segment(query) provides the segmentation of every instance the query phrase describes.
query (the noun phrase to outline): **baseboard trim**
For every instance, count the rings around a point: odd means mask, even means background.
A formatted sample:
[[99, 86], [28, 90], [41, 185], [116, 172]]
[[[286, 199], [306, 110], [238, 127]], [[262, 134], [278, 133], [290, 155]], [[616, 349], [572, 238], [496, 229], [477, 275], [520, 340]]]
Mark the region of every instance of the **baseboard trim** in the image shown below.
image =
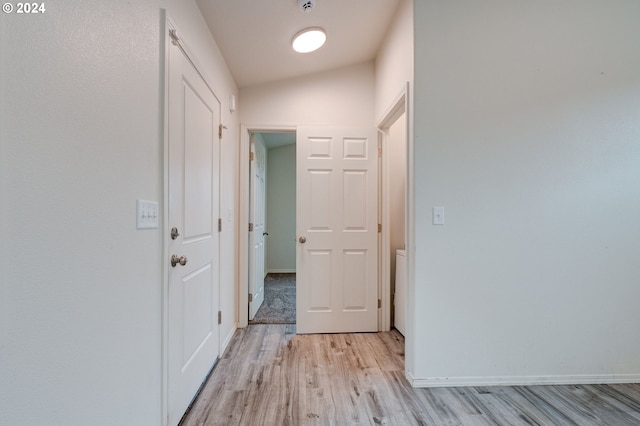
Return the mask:
[[294, 269], [268, 269], [266, 274], [271, 273], [294, 273], [297, 271]]
[[607, 384], [640, 383], [640, 374], [613, 374], [591, 375], [568, 375], [546, 376], [516, 376], [494, 377], [448, 377], [424, 378], [414, 377], [410, 372], [406, 372], [406, 376], [411, 385], [416, 388], [443, 387], [463, 387], [486, 386], [522, 386], [545, 385], [569, 385], [574, 384], [578, 385], [595, 384]]
[[236, 322], [232, 328], [231, 327], [230, 333], [226, 336], [221, 345], [220, 350], [220, 354], [222, 355], [225, 351], [232, 339], [238, 327], [238, 323]]

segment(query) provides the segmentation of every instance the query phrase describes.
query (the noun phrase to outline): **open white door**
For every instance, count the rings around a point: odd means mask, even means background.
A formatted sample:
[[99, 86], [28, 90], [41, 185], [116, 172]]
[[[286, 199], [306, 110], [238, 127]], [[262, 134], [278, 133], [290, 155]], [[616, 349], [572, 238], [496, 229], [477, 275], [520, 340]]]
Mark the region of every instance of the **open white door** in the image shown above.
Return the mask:
[[219, 298], [219, 237], [217, 227], [219, 212], [219, 148], [218, 129], [221, 105], [178, 45], [171, 43], [169, 52], [168, 123], [168, 185], [168, 224], [173, 230], [168, 240], [169, 254], [176, 257], [169, 265], [168, 300], [168, 352], [167, 357], [168, 425], [177, 425], [219, 354], [219, 336], [218, 322]]
[[377, 274], [378, 224], [377, 132], [371, 128], [298, 127], [297, 135], [297, 333], [377, 332], [378, 288]]
[[266, 149], [263, 143], [252, 135], [251, 140], [251, 148], [252, 158], [250, 162], [250, 171], [251, 175], [250, 184], [250, 226], [249, 239], [250, 255], [249, 263], [250, 267], [249, 274], [249, 305], [249, 320], [253, 319], [264, 300], [265, 256], [265, 247], [264, 243], [265, 229], [265, 195], [266, 189], [265, 185], [266, 165]]

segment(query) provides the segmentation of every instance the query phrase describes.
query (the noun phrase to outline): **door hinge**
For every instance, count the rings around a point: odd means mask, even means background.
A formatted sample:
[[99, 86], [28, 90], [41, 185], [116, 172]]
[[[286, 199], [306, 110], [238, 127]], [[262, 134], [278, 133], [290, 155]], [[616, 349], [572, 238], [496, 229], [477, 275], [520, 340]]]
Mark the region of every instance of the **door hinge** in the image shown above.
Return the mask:
[[382, 224], [378, 224], [378, 233], [381, 233], [382, 231]]
[[253, 294], [251, 293], [249, 293], [248, 298], [249, 302], [252, 302], [253, 300]]
[[250, 152], [250, 161], [254, 161], [254, 156], [255, 158], [254, 152]]
[[219, 124], [219, 131], [218, 133], [219, 139], [222, 139], [222, 133], [223, 129], [227, 129], [227, 126], [223, 125], [224, 124]]
[[218, 311], [218, 323], [219, 325], [222, 324], [222, 312], [220, 311]]
[[382, 307], [382, 303], [381, 299], [378, 299], [378, 308], [380, 309]]
[[249, 223], [248, 230], [249, 228], [249, 232], [253, 232], [254, 228], [254, 224], [253, 223]]
[[378, 148], [378, 157], [381, 158], [382, 158], [382, 148]]
[[179, 41], [176, 30], [175, 29], [171, 29], [169, 32], [170, 37], [172, 42], [174, 45], [178, 45]]
[[222, 220], [220, 217], [218, 220], [218, 232], [222, 232]]

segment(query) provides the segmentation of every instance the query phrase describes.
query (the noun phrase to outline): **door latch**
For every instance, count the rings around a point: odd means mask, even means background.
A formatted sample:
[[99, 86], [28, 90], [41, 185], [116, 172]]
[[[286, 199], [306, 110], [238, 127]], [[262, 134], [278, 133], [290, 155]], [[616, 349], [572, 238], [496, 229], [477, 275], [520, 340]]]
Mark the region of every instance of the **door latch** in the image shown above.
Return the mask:
[[174, 240], [180, 235], [178, 229], [175, 227], [173, 227], [170, 232], [171, 239]]

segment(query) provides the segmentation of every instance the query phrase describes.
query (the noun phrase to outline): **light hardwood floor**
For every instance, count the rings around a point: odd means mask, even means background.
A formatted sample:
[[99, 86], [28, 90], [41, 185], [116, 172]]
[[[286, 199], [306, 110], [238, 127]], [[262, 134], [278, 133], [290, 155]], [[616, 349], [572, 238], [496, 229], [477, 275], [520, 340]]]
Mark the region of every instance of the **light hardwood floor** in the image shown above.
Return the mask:
[[183, 425], [509, 425], [640, 425], [640, 385], [602, 385], [450, 388], [412, 389], [404, 377], [404, 338], [396, 331], [381, 333], [355, 334], [295, 335], [295, 325], [253, 325], [238, 331], [190, 410], [182, 421]]

